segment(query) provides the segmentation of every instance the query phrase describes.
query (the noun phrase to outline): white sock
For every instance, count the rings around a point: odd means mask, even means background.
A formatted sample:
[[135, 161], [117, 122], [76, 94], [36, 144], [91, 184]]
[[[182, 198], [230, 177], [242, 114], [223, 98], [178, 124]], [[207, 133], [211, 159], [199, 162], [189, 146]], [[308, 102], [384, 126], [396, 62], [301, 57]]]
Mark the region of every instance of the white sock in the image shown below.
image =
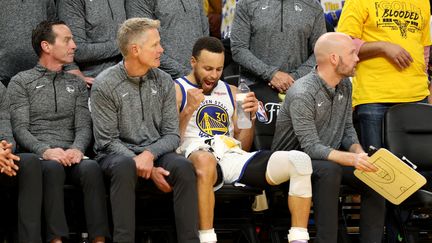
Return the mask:
[[217, 241], [217, 236], [214, 230], [214, 228], [206, 230], [199, 230], [199, 238], [201, 243], [216, 243]]
[[291, 229], [289, 231], [288, 237], [288, 241], [291, 242], [297, 240], [299, 241], [302, 240], [306, 242], [309, 240], [309, 236], [308, 232], [306, 228], [296, 227], [291, 227]]

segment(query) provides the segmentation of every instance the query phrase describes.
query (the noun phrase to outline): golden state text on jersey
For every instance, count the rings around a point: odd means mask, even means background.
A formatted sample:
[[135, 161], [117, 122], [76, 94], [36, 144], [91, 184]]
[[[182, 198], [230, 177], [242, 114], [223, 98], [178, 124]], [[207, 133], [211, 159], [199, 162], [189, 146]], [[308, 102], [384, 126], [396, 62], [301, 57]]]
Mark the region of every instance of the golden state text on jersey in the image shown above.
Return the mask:
[[229, 125], [230, 119], [226, 108], [223, 103], [217, 101], [211, 100], [206, 100], [201, 103], [201, 105], [197, 111], [196, 119], [196, 123], [200, 131], [200, 137], [212, 137], [215, 135], [229, 135]]

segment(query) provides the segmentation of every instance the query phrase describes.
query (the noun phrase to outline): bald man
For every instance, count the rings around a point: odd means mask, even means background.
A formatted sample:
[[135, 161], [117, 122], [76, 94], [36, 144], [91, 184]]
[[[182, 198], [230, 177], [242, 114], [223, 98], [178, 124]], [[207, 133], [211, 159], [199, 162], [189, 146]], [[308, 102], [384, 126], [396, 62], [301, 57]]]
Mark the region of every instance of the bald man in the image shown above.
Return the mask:
[[317, 231], [317, 239], [313, 242], [337, 242], [337, 221], [339, 189], [341, 182], [351, 185], [358, 189], [362, 196], [361, 207], [361, 243], [381, 242], [383, 230], [385, 205], [382, 197], [357, 179], [353, 174], [354, 168], [365, 171], [374, 171], [378, 169], [367, 161], [368, 157], [360, 145], [352, 123], [351, 88], [351, 83], [348, 77], [354, 76], [356, 64], [359, 60], [354, 43], [349, 36], [341, 33], [328, 33], [323, 35], [317, 40], [314, 51], [318, 65], [307, 75], [300, 79], [289, 89], [277, 119], [275, 135], [272, 146], [272, 150], [301, 150], [307, 153], [312, 159], [313, 172], [312, 177], [313, 201]]

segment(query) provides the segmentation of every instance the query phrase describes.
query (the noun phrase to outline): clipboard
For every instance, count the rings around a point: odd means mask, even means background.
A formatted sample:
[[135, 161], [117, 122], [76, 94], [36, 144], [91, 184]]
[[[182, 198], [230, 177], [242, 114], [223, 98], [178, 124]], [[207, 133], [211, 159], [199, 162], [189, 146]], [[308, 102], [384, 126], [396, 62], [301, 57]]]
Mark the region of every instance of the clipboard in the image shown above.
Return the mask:
[[354, 175], [393, 204], [398, 205], [410, 196], [424, 185], [426, 184], [426, 179], [420, 174], [401, 160], [387, 149], [381, 148], [371, 156], [368, 161], [379, 169], [377, 172], [365, 172], [357, 169], [354, 171]]

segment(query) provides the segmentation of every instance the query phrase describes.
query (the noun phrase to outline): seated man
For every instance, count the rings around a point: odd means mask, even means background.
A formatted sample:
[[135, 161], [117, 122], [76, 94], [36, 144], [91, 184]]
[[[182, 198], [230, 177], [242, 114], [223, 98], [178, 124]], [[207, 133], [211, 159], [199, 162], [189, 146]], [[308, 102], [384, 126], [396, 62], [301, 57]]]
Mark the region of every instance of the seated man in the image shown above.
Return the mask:
[[150, 178], [158, 188], [165, 192], [173, 191], [175, 217], [178, 242], [199, 242], [198, 235], [198, 227], [196, 180], [192, 165], [187, 159], [173, 152], [180, 142], [174, 83], [169, 75], [158, 68], [163, 50], [161, 46], [159, 32], [159, 21], [143, 18], [133, 18], [125, 21], [119, 28], [117, 39], [124, 61], [107, 69], [97, 76], [91, 92], [92, 116], [94, 124], [95, 144], [99, 162], [106, 176], [110, 178], [111, 183], [110, 194], [114, 227], [114, 242], [134, 242], [135, 232], [135, 188]]
[[[42, 176], [40, 163], [33, 163], [33, 161], [38, 160], [38, 156], [29, 153], [16, 155], [14, 154], [15, 148], [15, 141], [12, 134], [9, 109], [9, 100], [6, 93], [6, 89], [3, 84], [0, 84], [0, 165], [0, 187], [14, 188], [16, 182], [15, 177], [17, 174], [18, 180], [18, 232], [19, 242], [27, 242], [34, 231], [31, 230], [36, 220], [40, 221], [41, 195], [39, 192], [42, 184]], [[37, 238], [40, 239], [40, 227], [37, 231]]]
[[[20, 158], [13, 153], [15, 141], [14, 140], [12, 134], [10, 122], [9, 108], [9, 104], [6, 93], [6, 87], [0, 82], [0, 207], [4, 209], [2, 215], [0, 218], [0, 238], [4, 239], [3, 234], [7, 232], [6, 226], [11, 227], [15, 225], [11, 225], [11, 221], [16, 215], [16, 211], [11, 209], [15, 208], [16, 202], [13, 197], [10, 196], [16, 188], [17, 180], [16, 176], [20, 167], [16, 164], [19, 162]], [[22, 219], [28, 219], [26, 212], [22, 210], [23, 202], [29, 209], [33, 204], [32, 199], [28, 197], [26, 201], [20, 201], [20, 205], [18, 206], [20, 222], [20, 229], [26, 222], [28, 225], [28, 221], [23, 222]], [[24, 179], [18, 184], [28, 186], [32, 184], [26, 184], [26, 182], [35, 182], [32, 180], [39, 177], [35, 172], [35, 175], [29, 175], [25, 178], [20, 176], [20, 179]]]
[[15, 145], [15, 142], [12, 133], [10, 121], [9, 106], [9, 102], [7, 96], [7, 91], [4, 85], [0, 83], [0, 145], [0, 173], [10, 176], [16, 176], [19, 168], [13, 160], [19, 161], [19, 157], [13, 154]]
[[10, 184], [11, 180], [1, 174], [11, 177], [16, 176], [19, 169], [17, 162], [21, 159], [13, 153], [15, 141], [12, 135], [11, 127], [10, 122], [9, 108], [9, 104], [6, 93], [6, 89], [4, 85], [0, 83], [0, 141], [0, 180], [5, 183], [0, 183], [0, 187], [5, 184]]
[[353, 174], [353, 168], [369, 172], [375, 171], [378, 169], [367, 161], [368, 157], [360, 145], [352, 123], [351, 88], [351, 81], [347, 78], [355, 74], [355, 67], [358, 61], [355, 45], [349, 36], [341, 33], [328, 33], [323, 35], [317, 40], [314, 51], [318, 66], [309, 74], [295, 82], [288, 92], [278, 115], [272, 149], [279, 150], [301, 149], [312, 158], [313, 175], [312, 173], [314, 214], [317, 227], [317, 234], [315, 242], [337, 242], [338, 197], [342, 178], [344, 182], [354, 186], [359, 189], [362, 195], [361, 200], [361, 213], [360, 226], [362, 243], [381, 242], [383, 229], [385, 206], [384, 199], [377, 193], [356, 178]]
[[[61, 21], [43, 21], [37, 25], [32, 34], [32, 45], [39, 58], [39, 62], [34, 68], [19, 73], [12, 78], [8, 88], [12, 129], [20, 152], [26, 152], [28, 159], [20, 158], [29, 164], [40, 165], [27, 173], [41, 174], [43, 179], [26, 189], [37, 195], [29, 200], [40, 207], [33, 210], [32, 224], [27, 228], [23, 228], [23, 236], [19, 242], [41, 242], [41, 222], [42, 204], [44, 209], [46, 226], [46, 240], [52, 242], [61, 242], [63, 237], [68, 237], [68, 228], [64, 208], [64, 199], [63, 190], [65, 179], [69, 178], [71, 182], [82, 187], [84, 198], [84, 204], [87, 226], [90, 237], [95, 242], [102, 242], [109, 234], [103, 175], [98, 163], [94, 160], [84, 159], [84, 153], [90, 144], [92, 136], [90, 113], [88, 107], [88, 94], [85, 83], [76, 76], [63, 71], [64, 64], [72, 63], [76, 46], [73, 40], [71, 30]], [[20, 178], [25, 177], [23, 169], [20, 174]]]
[[[13, 160], [19, 161], [19, 157], [13, 154], [11, 150], [12, 144], [5, 141], [7, 140], [1, 140], [0, 145], [0, 206], [3, 210], [2, 215], [0, 218], [0, 238], [4, 239], [10, 227], [14, 228], [14, 224], [11, 224], [16, 216], [16, 211], [12, 209], [14, 209], [16, 204], [16, 199], [10, 195], [14, 192], [16, 186], [16, 178], [18, 167]], [[27, 203], [30, 204], [31, 200]]]
[[[177, 106], [180, 112], [180, 131], [182, 143], [178, 150], [192, 161], [197, 174], [197, 180], [200, 238], [201, 242], [216, 242], [217, 238], [213, 228], [214, 200], [213, 185], [218, 181], [216, 166], [220, 165], [225, 183], [239, 183], [262, 188], [272, 185], [277, 185], [290, 180], [290, 187], [288, 203], [292, 217], [292, 226], [288, 236], [289, 242], [306, 242], [309, 238], [307, 228], [311, 199], [311, 193], [310, 176], [312, 171], [310, 158], [304, 152], [294, 151], [278, 151], [273, 153], [269, 151], [247, 152], [241, 149], [249, 150], [253, 139], [253, 128], [241, 130], [237, 128], [236, 108], [234, 102], [237, 88], [227, 84], [219, 79], [222, 73], [224, 61], [224, 47], [220, 40], [213, 37], [202, 37], [194, 44], [191, 61], [192, 73], [176, 80]], [[251, 91], [244, 100], [242, 107], [254, 117], [259, 103]]]

